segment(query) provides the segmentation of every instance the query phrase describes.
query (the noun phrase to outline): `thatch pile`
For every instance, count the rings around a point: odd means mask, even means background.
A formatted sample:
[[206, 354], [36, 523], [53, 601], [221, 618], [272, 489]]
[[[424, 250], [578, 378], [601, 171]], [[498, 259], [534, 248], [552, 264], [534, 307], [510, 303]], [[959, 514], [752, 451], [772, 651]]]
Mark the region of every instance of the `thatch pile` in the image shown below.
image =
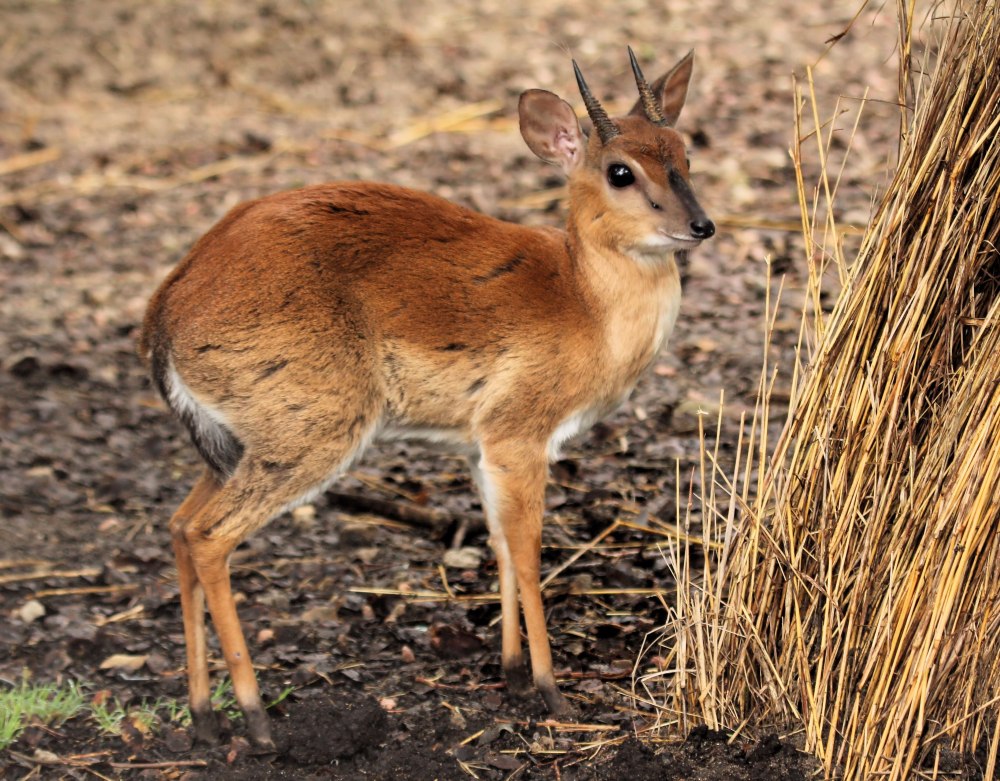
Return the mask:
[[[777, 723], [804, 729], [806, 748], [820, 756], [828, 773], [851, 779], [937, 777], [943, 748], [979, 754], [991, 779], [1000, 743], [1000, 202], [1000, 14], [994, 1], [978, 0], [936, 13], [949, 17], [929, 78], [901, 78], [901, 94], [914, 109], [901, 140], [898, 171], [885, 194], [832, 314], [815, 331], [817, 342], [796, 390], [788, 422], [750, 507], [706, 496], [706, 534], [725, 539], [725, 547], [693, 590], [679, 596], [676, 617], [657, 650], [672, 657], [671, 668], [643, 679], [647, 695], [661, 705], [664, 718], [729, 727]], [[908, 52], [909, 16], [902, 6], [903, 52]], [[760, 433], [753, 433], [747, 454], [761, 451]], [[709, 466], [704, 485], [719, 481]]]

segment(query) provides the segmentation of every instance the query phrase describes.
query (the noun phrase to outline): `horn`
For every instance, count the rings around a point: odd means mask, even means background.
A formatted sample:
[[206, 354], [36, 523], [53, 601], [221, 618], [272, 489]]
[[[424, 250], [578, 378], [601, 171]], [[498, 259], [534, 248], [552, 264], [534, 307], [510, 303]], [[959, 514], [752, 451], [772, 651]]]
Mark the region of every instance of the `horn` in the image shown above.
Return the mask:
[[621, 134], [597, 99], [592, 94], [575, 60], [572, 61], [578, 86], [588, 112], [602, 143], [606, 145], [610, 140]]
[[644, 112], [649, 120], [654, 124], [662, 127], [668, 124], [662, 113], [660, 105], [644, 77], [634, 53], [629, 45], [628, 50], [631, 63]]

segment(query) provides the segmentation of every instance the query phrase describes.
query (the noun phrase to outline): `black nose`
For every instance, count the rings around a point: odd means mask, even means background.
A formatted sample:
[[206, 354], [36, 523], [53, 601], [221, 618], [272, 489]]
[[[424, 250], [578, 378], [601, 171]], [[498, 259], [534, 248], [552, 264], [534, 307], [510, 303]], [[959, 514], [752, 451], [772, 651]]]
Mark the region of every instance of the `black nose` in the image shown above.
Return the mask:
[[706, 239], [712, 237], [715, 232], [715, 226], [713, 222], [705, 217], [691, 222], [690, 229], [693, 236], [698, 239]]

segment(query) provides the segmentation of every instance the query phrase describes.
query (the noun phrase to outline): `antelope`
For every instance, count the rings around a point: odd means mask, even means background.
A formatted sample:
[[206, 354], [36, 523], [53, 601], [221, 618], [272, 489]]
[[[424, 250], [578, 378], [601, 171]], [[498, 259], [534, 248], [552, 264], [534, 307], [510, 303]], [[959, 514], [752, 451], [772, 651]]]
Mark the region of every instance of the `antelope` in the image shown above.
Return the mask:
[[[574, 60], [575, 77], [595, 132], [585, 135], [570, 104], [545, 89], [530, 89], [519, 96], [519, 130], [531, 151], [568, 175], [568, 215], [566, 231], [506, 223], [423, 192], [372, 182], [336, 182], [271, 195], [236, 206], [202, 237], [151, 297], [138, 344], [158, 391], [188, 431], [207, 467], [170, 521], [184, 623], [190, 708], [197, 741], [217, 742], [218, 726], [210, 704], [205, 618], [206, 602], [253, 745], [273, 751], [274, 743], [231, 591], [228, 557], [240, 542], [270, 519], [318, 495], [375, 440], [412, 439], [431, 441], [465, 457], [479, 491], [498, 568], [503, 673], [510, 693], [525, 696], [535, 687], [552, 715], [567, 717], [574, 711], [557, 687], [539, 585], [543, 500], [549, 465], [563, 443], [621, 404], [667, 340], [679, 313], [680, 283], [674, 253], [691, 249], [716, 232], [693, 192], [683, 138], [674, 128], [687, 95], [693, 64], [692, 52], [650, 85], [629, 47], [639, 99], [627, 115], [612, 119], [592, 93]], [[519, 608], [524, 614], [532, 676], [524, 667]]]

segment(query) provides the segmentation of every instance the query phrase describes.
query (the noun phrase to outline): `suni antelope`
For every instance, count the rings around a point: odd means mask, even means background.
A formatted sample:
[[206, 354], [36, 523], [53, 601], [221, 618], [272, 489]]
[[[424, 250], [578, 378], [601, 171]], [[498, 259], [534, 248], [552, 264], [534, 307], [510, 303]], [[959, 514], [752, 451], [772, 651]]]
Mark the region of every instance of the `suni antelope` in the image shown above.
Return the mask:
[[[509, 691], [525, 695], [533, 683], [554, 715], [572, 711], [556, 685], [539, 584], [543, 499], [549, 464], [563, 443], [620, 404], [667, 340], [678, 314], [681, 287], [673, 253], [695, 247], [716, 232], [692, 191], [683, 139], [673, 128], [686, 98], [693, 62], [691, 53], [650, 86], [628, 49], [640, 97], [628, 115], [611, 119], [572, 65], [595, 132], [585, 136], [570, 105], [551, 92], [532, 88], [519, 97], [520, 131], [530, 150], [568, 175], [569, 203], [566, 231], [518, 226], [473, 212], [432, 195], [385, 184], [343, 181], [272, 195], [237, 206], [199, 240], [150, 299], [139, 344], [160, 393], [188, 430], [207, 467], [170, 522], [183, 614], [191, 715], [198, 740], [216, 741], [218, 728], [211, 708], [204, 611], [207, 604], [252, 742], [266, 750], [274, 746], [230, 588], [229, 556], [242, 539], [279, 514], [317, 495], [376, 439], [416, 438], [443, 444], [467, 458], [480, 494], [498, 567], [501, 608], [502, 663]], [[531, 680], [523, 666], [519, 599], [530, 651]]]

